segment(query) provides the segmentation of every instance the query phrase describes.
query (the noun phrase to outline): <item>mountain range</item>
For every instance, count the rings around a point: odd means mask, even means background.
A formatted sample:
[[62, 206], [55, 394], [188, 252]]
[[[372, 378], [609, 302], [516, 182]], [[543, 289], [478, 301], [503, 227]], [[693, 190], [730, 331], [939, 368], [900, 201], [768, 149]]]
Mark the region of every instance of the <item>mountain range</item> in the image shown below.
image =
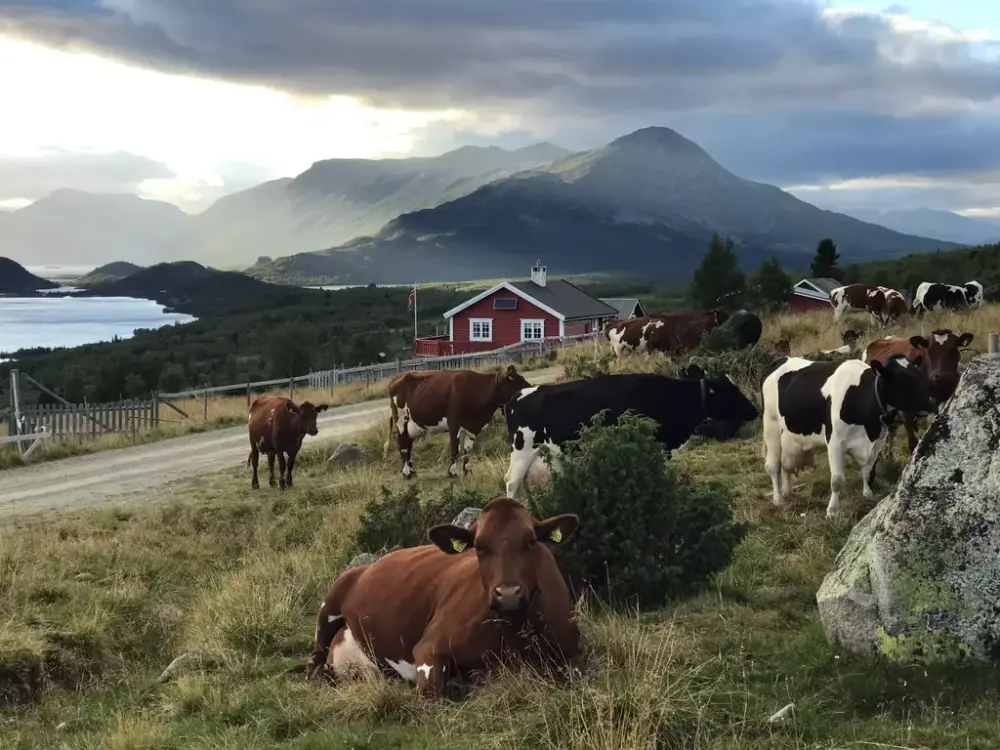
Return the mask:
[[773, 253], [793, 268], [805, 267], [819, 239], [833, 236], [845, 260], [864, 260], [953, 247], [964, 240], [897, 227], [898, 231], [810, 205], [771, 185], [745, 180], [726, 170], [696, 144], [668, 128], [650, 126], [596, 149], [575, 154], [546, 142], [516, 150], [468, 146], [434, 157], [372, 160], [332, 159], [317, 162], [294, 178], [274, 180], [222, 198], [200, 214], [188, 215], [172, 204], [125, 195], [100, 195], [62, 189], [20, 210], [0, 213], [0, 244], [6, 255], [23, 262], [77, 265], [124, 261], [145, 266], [183, 258], [222, 268], [246, 268], [258, 278], [284, 282], [350, 283], [452, 280], [524, 273], [528, 263], [542, 257], [559, 274], [610, 270], [651, 271], [686, 278], [701, 257], [713, 232], [731, 235], [746, 267]]
[[867, 222], [876, 223], [899, 232], [937, 238], [963, 244], [976, 245], [1000, 242], [1000, 220], [983, 219], [965, 216], [944, 210], [924, 208], [884, 211], [858, 209], [846, 211], [849, 215]]

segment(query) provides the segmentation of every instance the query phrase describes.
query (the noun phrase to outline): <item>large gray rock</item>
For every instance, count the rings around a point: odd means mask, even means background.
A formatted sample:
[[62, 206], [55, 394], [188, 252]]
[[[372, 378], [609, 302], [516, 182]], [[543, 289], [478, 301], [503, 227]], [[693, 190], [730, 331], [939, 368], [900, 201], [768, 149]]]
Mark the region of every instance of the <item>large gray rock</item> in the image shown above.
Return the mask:
[[328, 460], [329, 466], [350, 466], [368, 463], [371, 459], [370, 454], [355, 443], [340, 443], [333, 452]]
[[370, 553], [363, 552], [356, 555], [348, 564], [345, 569], [345, 570], [360, 566], [373, 563], [378, 559], [377, 555]]
[[828, 639], [857, 652], [876, 652], [899, 662], [914, 659], [949, 661], [964, 657], [1000, 661], [1000, 425], [1000, 361], [979, 357], [964, 372], [954, 395], [931, 424], [903, 472], [895, 492], [883, 499], [853, 530], [836, 561], [835, 570], [826, 577], [817, 595], [819, 613]]
[[466, 529], [470, 528], [473, 522], [477, 519], [481, 509], [472, 507], [466, 507], [456, 516], [452, 523], [454, 526], [458, 526]]

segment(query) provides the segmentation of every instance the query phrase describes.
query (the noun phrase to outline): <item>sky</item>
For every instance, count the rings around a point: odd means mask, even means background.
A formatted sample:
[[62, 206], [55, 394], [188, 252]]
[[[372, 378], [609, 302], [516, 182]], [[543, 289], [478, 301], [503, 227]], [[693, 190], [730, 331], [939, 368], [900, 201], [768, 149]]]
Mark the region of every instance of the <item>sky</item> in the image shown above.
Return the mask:
[[0, 208], [18, 208], [61, 188], [128, 193], [170, 201], [193, 213], [222, 195], [304, 170], [316, 160], [340, 156], [369, 158], [434, 154], [469, 143], [517, 147], [545, 139], [571, 149], [593, 148], [648, 124], [671, 127], [700, 144], [724, 166], [744, 177], [778, 185], [819, 206], [841, 210], [929, 207], [1000, 218], [1000, 5], [959, 0], [920, 0], [894, 5], [868, 0], [710, 0], [269, 0], [0, 0]]

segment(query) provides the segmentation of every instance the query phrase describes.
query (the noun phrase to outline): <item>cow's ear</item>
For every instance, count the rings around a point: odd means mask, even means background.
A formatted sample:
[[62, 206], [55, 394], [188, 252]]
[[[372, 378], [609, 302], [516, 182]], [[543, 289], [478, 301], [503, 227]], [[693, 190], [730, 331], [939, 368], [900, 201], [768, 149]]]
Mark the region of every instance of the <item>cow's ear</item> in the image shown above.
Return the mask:
[[579, 524], [579, 517], [574, 514], [563, 514], [536, 523], [535, 528], [536, 536], [539, 541], [560, 545], [565, 543], [575, 532]]
[[883, 363], [879, 360], [875, 359], [875, 360], [870, 361], [869, 365], [872, 370], [881, 375], [886, 373], [886, 369]]
[[969, 332], [965, 332], [959, 337], [958, 342], [958, 347], [968, 347], [972, 342], [974, 338], [973, 333]]
[[427, 533], [430, 541], [447, 554], [459, 554], [474, 546], [474, 532], [468, 529], [449, 524], [442, 524], [430, 528]]
[[329, 405], [327, 404], [322, 404], [315, 407], [317, 412], [323, 412], [329, 409]]
[[516, 369], [514, 365], [509, 365], [507, 369], [506, 374], [507, 378], [512, 380], [516, 378], [518, 374]]
[[920, 349], [925, 349], [929, 347], [929, 341], [922, 336], [916, 335], [909, 338], [910, 345], [915, 348]]
[[290, 401], [285, 401], [286, 411], [293, 413], [299, 413], [299, 407]]

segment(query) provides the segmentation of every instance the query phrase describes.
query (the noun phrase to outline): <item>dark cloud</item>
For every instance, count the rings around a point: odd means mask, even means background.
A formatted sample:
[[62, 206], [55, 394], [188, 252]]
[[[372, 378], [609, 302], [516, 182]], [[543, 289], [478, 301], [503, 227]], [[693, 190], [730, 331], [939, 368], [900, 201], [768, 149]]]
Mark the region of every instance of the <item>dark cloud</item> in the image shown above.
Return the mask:
[[102, 153], [50, 150], [35, 156], [0, 156], [0, 200], [23, 199], [35, 200], [61, 188], [69, 188], [96, 192], [125, 193], [135, 192], [142, 181], [150, 179], [170, 179], [176, 174], [163, 163], [141, 156], [125, 152]]

